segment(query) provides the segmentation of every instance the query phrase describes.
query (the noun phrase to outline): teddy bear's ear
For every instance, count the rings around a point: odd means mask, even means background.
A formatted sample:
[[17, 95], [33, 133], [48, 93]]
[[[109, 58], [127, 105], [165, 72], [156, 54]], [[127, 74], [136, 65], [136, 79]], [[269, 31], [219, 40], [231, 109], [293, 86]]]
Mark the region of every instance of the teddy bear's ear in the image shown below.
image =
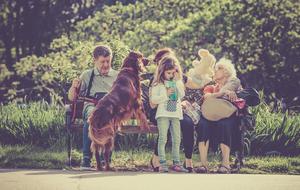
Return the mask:
[[198, 53], [200, 57], [204, 57], [209, 55], [209, 51], [205, 49], [200, 49], [198, 52]]

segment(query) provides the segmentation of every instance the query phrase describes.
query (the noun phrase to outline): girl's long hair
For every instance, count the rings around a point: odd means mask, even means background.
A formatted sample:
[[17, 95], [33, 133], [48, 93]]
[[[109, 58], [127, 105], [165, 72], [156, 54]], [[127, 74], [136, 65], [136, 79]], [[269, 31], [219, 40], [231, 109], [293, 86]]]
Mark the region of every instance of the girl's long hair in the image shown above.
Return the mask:
[[156, 51], [158, 52], [156, 52], [153, 60], [154, 64], [158, 65], [160, 61], [164, 56], [171, 55], [175, 55], [175, 52], [170, 48], [164, 47], [166, 48], [162, 48], [158, 50]]
[[177, 59], [174, 55], [170, 54], [166, 55], [159, 61], [158, 66], [156, 70], [154, 75], [154, 79], [152, 85], [153, 86], [157, 85], [160, 83], [164, 83], [165, 78], [164, 77], [164, 72], [172, 69], [177, 68], [177, 72], [179, 73], [179, 80], [182, 80], [182, 70], [178, 60]]

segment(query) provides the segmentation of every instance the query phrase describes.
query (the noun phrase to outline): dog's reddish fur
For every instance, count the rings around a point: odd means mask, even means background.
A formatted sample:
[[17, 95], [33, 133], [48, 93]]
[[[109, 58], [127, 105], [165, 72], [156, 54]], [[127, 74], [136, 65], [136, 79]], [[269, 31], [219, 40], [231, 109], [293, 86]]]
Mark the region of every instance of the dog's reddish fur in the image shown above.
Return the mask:
[[92, 142], [91, 146], [91, 150], [94, 154], [97, 162], [97, 169], [102, 171], [102, 166], [99, 157], [99, 152], [103, 152], [105, 161], [105, 169], [110, 170], [109, 161], [109, 156], [113, 148], [116, 131], [122, 124], [134, 116], [136, 117], [139, 122], [139, 126], [144, 129], [148, 129], [148, 123], [143, 108], [141, 97], [141, 87], [139, 75], [143, 67], [143, 54], [136, 52], [130, 52], [123, 62], [120, 73], [118, 74], [117, 78], [112, 87], [111, 91], [98, 102], [95, 109], [91, 114], [88, 121], [90, 125], [89, 132], [89, 136]]

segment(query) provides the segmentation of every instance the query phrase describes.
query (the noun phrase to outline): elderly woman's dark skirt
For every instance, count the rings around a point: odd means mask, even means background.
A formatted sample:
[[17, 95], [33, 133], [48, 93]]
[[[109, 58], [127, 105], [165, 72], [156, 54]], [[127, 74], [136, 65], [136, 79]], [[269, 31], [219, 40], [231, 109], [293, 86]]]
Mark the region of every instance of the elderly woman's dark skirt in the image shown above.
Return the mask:
[[219, 144], [223, 143], [224, 144], [230, 147], [231, 147], [233, 139], [232, 137], [234, 133], [234, 132], [238, 130], [239, 122], [238, 117], [234, 114], [228, 118], [225, 118], [218, 121], [210, 121], [201, 116], [197, 128], [196, 126], [197, 138], [197, 142], [207, 142], [209, 139], [209, 145], [214, 151], [217, 150]]

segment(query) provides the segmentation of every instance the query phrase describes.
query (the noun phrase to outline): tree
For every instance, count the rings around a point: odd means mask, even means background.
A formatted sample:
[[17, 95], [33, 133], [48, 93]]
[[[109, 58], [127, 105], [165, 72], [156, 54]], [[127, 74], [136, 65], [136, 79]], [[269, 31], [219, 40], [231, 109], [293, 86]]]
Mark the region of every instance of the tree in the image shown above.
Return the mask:
[[13, 64], [18, 61], [23, 57], [34, 54], [40, 56], [48, 52], [48, 48], [52, 40], [64, 34], [68, 34], [72, 30], [74, 25], [77, 21], [82, 20], [93, 14], [95, 10], [99, 9], [103, 6], [102, 2], [96, 3], [96, 0], [71, 0], [67, 1], [53, 0], [31, 0], [27, 1], [19, 0], [14, 0], [8, 1], [0, 0], [0, 41], [1, 39], [0, 47], [5, 49], [2, 54], [0, 50], [0, 60], [6, 64], [10, 71], [13, 69]]
[[300, 67], [299, 63], [300, 57], [300, 27], [299, 2], [291, 0], [271, 1], [256, 0], [246, 1], [234, 0], [223, 7], [223, 13], [218, 17], [222, 18], [223, 24], [222, 41], [221, 45], [224, 52], [228, 52], [229, 55], [237, 65], [243, 79], [247, 84], [264, 90], [266, 95], [274, 93], [277, 99], [283, 98], [290, 104], [300, 104], [300, 93], [293, 90], [300, 86]]

